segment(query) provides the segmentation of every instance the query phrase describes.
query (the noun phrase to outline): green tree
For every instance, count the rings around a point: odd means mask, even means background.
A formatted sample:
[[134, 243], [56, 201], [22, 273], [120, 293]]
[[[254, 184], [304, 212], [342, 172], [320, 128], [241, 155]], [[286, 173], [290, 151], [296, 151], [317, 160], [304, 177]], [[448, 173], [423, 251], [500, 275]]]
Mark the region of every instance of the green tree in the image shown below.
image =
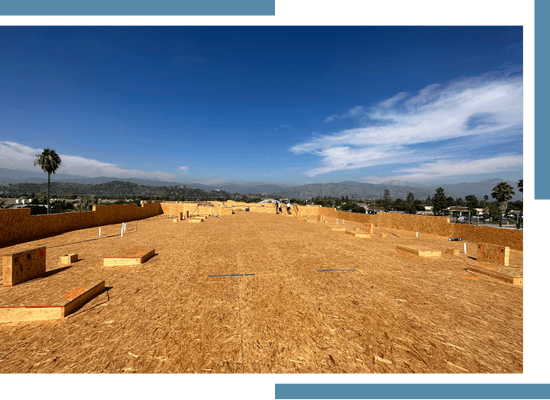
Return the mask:
[[68, 193], [64, 193], [61, 197], [60, 195], [60, 198], [65, 199], [76, 199], [77, 197], [74, 193], [70, 192], [66, 192]]
[[471, 219], [472, 215], [476, 215], [477, 214], [476, 207], [478, 207], [478, 202], [479, 204], [477, 197], [474, 195], [469, 195], [465, 197], [467, 208], [468, 206], [470, 225], [471, 223]]
[[[76, 211], [91, 211], [93, 206], [94, 202], [94, 196], [90, 195], [85, 195], [80, 198], [80, 202], [77, 204], [73, 206]], [[96, 202], [95, 202], [96, 205], [98, 203]]]
[[44, 205], [46, 204], [46, 200], [48, 199], [48, 195], [46, 191], [41, 191], [39, 195], [36, 197], [38, 202]]
[[35, 154], [36, 158], [34, 162], [35, 168], [38, 164], [42, 169], [42, 170], [48, 174], [47, 202], [48, 206], [47, 208], [47, 212], [49, 215], [50, 183], [50, 176], [52, 173], [54, 174], [61, 164], [61, 159], [57, 153], [53, 150], [47, 148], [40, 154]]
[[366, 209], [365, 208], [360, 206], [356, 203], [352, 203], [351, 210], [352, 212], [357, 213], [366, 213]]
[[406, 199], [407, 205], [407, 213], [410, 214], [416, 214], [416, 206], [414, 202], [415, 201], [414, 196], [415, 195], [411, 192], [409, 192]]
[[433, 211], [434, 215], [438, 216], [442, 214], [444, 210], [448, 207], [447, 204], [447, 198], [445, 197], [444, 188], [440, 187], [436, 189], [436, 192], [433, 199]]
[[488, 204], [488, 217], [490, 217], [492, 221], [494, 221], [499, 218], [500, 214], [499, 208], [498, 205], [494, 204]]
[[512, 188], [507, 182], [501, 182], [495, 186], [491, 195], [497, 201], [499, 208], [500, 212], [499, 223], [499, 227], [503, 226], [502, 225], [502, 215], [504, 215], [507, 209], [507, 203], [512, 197], [515, 193]]
[[382, 201], [381, 204], [384, 209], [384, 211], [388, 211], [388, 210], [391, 206], [391, 198], [389, 189], [385, 189], [384, 192], [384, 196]]

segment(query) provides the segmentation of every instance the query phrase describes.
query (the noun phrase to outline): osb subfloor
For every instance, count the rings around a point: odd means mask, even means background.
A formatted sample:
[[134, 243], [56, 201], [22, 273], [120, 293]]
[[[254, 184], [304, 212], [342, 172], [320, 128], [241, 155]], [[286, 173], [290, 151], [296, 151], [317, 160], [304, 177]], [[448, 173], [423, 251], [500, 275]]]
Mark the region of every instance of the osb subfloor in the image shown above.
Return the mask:
[[[325, 229], [321, 223], [311, 224], [278, 215], [239, 212], [231, 216], [211, 218], [200, 224], [174, 223], [165, 215], [138, 222], [127, 223], [128, 232], [120, 238], [120, 224], [104, 227], [100, 239], [96, 227], [2, 249], [1, 253], [42, 245], [47, 245], [47, 270], [57, 269], [60, 255], [78, 252], [79, 261], [55, 275], [57, 280], [66, 275], [68, 286], [77, 274], [104, 279], [108, 290], [63, 320], [0, 324], [0, 373], [51, 372], [225, 373], [272, 373], [523, 373], [523, 289], [484, 275], [475, 276], [464, 269], [475, 264], [475, 244], [468, 243], [468, 255], [422, 258], [396, 251], [397, 244], [429, 250], [443, 250], [448, 247], [463, 250], [463, 242], [448, 242], [446, 238], [375, 228], [373, 239], [357, 238]], [[101, 258], [126, 249], [156, 249], [156, 256], [138, 266], [101, 267]], [[510, 269], [517, 277], [522, 268], [522, 252], [512, 251]], [[208, 277], [208, 275], [255, 274], [243, 277]], [[352, 269], [357, 271], [319, 271], [328, 269]], [[43, 278], [45, 291], [49, 278]], [[375, 234], [387, 233], [387, 239]], [[503, 272], [498, 266], [485, 264]]]

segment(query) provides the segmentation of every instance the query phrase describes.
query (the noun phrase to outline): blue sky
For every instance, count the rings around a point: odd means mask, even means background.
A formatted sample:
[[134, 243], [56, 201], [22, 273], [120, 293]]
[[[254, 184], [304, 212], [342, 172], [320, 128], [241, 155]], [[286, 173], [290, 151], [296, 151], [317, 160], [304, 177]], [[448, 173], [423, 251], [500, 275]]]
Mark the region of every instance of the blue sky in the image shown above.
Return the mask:
[[378, 183], [393, 179], [413, 183], [450, 183], [498, 177], [515, 181], [523, 177], [523, 48], [522, 27], [259, 27], [0, 27], [0, 168], [33, 170], [33, 154], [47, 147], [57, 150], [64, 162], [58, 172], [93, 177], [99, 176], [151, 178], [185, 182], [265, 182], [295, 184], [334, 182], [349, 180]]

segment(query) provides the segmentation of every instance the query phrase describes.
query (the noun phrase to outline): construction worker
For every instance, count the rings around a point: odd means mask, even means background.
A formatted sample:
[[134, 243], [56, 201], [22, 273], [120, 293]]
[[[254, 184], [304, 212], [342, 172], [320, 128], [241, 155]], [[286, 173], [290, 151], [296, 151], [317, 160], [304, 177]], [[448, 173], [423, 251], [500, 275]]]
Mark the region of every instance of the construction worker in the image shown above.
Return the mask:
[[288, 201], [286, 205], [288, 214], [290, 214], [290, 208], [291, 206], [289, 202]]
[[276, 208], [276, 214], [279, 214], [279, 201], [277, 201], [275, 202]]

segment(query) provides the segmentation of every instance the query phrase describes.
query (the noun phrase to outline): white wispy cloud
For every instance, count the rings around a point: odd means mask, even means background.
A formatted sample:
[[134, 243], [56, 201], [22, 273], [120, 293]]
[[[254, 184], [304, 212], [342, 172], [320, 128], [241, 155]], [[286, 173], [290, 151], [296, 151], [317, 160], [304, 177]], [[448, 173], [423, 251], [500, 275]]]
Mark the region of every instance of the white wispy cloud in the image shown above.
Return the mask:
[[[437, 166], [443, 166], [445, 162], [455, 165], [446, 155], [450, 150], [444, 142], [452, 139], [463, 138], [472, 144], [476, 141], [486, 143], [488, 138], [504, 142], [521, 131], [523, 120], [523, 86], [521, 77], [512, 77], [507, 74], [496, 74], [456, 80], [444, 85], [432, 84], [412, 95], [402, 92], [369, 108], [358, 106], [348, 111], [344, 116], [363, 116], [373, 123], [365, 127], [350, 129], [326, 135], [316, 135], [309, 141], [294, 146], [290, 150], [296, 154], [309, 153], [321, 157], [321, 165], [305, 172], [310, 177], [329, 172], [392, 164], [423, 163], [425, 169], [427, 165], [436, 165], [433, 170], [402, 171], [428, 178], [437, 173]], [[463, 154], [455, 154], [457, 160], [464, 159]], [[488, 165], [496, 160], [490, 157], [486, 160]], [[335, 114], [327, 118], [341, 118]]]
[[184, 173], [186, 173], [188, 169], [188, 167], [186, 166], [180, 166], [179, 169], [180, 170]]
[[364, 181], [371, 183], [381, 183], [390, 180], [397, 180], [411, 182], [425, 181], [453, 176], [494, 173], [516, 170], [522, 167], [523, 163], [523, 155], [502, 154], [495, 157], [473, 160], [474, 159], [456, 160], [438, 160], [434, 162], [424, 163], [414, 168], [403, 168], [396, 171], [398, 174], [388, 177], [381, 178], [373, 177], [364, 177]]
[[[155, 179], [170, 181], [175, 180], [175, 175], [163, 172], [150, 172], [120, 168], [117, 164], [108, 163], [86, 158], [64, 154], [59, 154], [62, 161], [61, 165], [56, 173], [94, 177], [104, 176], [109, 177]], [[40, 153], [44, 150], [34, 148], [14, 142], [6, 141], [0, 141], [0, 168], [8, 168], [40, 172], [42, 170], [38, 167], [34, 167], [35, 154]]]

